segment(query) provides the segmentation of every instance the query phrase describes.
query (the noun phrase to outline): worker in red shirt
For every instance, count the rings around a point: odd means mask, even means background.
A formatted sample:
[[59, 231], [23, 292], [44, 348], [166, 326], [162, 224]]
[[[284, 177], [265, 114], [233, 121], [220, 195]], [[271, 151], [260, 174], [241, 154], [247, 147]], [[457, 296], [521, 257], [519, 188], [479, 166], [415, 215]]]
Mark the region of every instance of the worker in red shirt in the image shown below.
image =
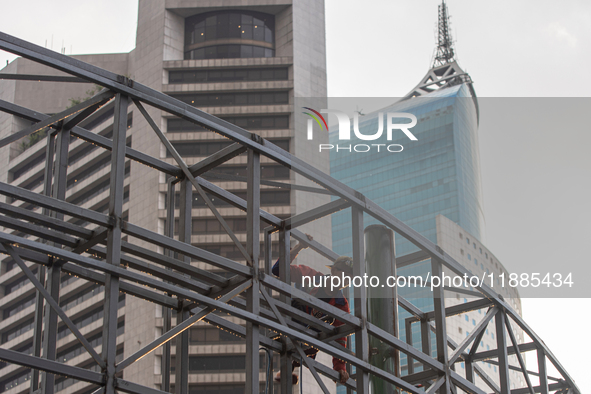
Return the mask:
[[[347, 313], [350, 313], [349, 303], [343, 294], [341, 288], [336, 288], [332, 289], [330, 285], [320, 287], [305, 288], [304, 291], [342, 310]], [[301, 284], [303, 276], [312, 278], [318, 277], [315, 283], [321, 283], [321, 279], [325, 277], [326, 275], [307, 266], [303, 265], [290, 265], [291, 281], [297, 284]], [[340, 277], [353, 275], [353, 262], [351, 258], [346, 256], [341, 256], [335, 260], [334, 264], [327, 266], [331, 271], [331, 275]], [[343, 325], [344, 323], [328, 316], [322, 312], [293, 300], [292, 306], [307, 313], [325, 321], [336, 327]], [[340, 382], [345, 383], [349, 377], [345, 362], [337, 358], [333, 357], [333, 369], [340, 373]], [[308, 247], [299, 243], [290, 250], [290, 264], [292, 263], [300, 251]], [[318, 349], [310, 348], [304, 351], [310, 357], [315, 359]], [[279, 277], [279, 259], [272, 268], [272, 273]], [[345, 347], [347, 346], [347, 337], [341, 337], [335, 341]], [[298, 376], [292, 373], [292, 380], [295, 385], [298, 380]], [[300, 364], [293, 360], [292, 365], [292, 370]], [[280, 372], [275, 377], [276, 382], [280, 380]], [[309, 240], [314, 239], [308, 233]], [[322, 283], [330, 283], [330, 280]], [[315, 330], [312, 326], [311, 329]]]

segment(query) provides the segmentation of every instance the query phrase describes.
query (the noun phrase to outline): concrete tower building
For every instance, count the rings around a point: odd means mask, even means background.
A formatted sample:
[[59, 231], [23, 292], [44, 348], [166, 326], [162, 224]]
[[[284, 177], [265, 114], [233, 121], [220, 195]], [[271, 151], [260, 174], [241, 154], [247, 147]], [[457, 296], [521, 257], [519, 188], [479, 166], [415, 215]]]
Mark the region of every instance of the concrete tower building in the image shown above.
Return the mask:
[[[325, 172], [329, 172], [329, 156], [319, 156], [308, 150], [295, 134], [293, 107], [294, 97], [326, 97], [326, 77], [324, 1], [294, 0], [140, 0], [135, 50], [129, 53], [73, 56], [78, 59], [130, 78], [260, 135]], [[242, 393], [244, 388], [245, 344], [242, 340], [205, 323], [199, 323], [189, 330], [190, 371], [189, 388], [191, 393], [227, 394]], [[35, 296], [34, 288], [10, 259], [4, 258], [1, 266], [0, 335], [3, 348], [32, 352]], [[107, 210], [110, 163], [109, 153], [74, 139], [70, 143], [66, 200], [103, 213]], [[166, 228], [167, 178], [135, 162], [129, 162], [126, 171], [124, 210], [130, 222], [162, 234]], [[0, 98], [45, 113], [56, 113], [66, 108], [72, 100], [83, 97], [94, 87], [88, 84], [44, 82], [0, 79]], [[64, 274], [59, 302], [85, 336], [100, 352], [101, 340], [103, 291], [101, 287]], [[138, 298], [122, 295], [120, 299], [118, 349], [120, 360], [154, 339], [163, 329], [163, 309]], [[42, 193], [46, 139], [38, 136], [13, 143], [0, 151], [0, 180], [37, 192]], [[150, 107], [148, 111], [189, 166], [231, 144], [225, 138]], [[191, 243], [243, 263], [240, 253], [200, 198], [194, 198], [192, 204]], [[275, 216], [287, 217], [330, 201], [328, 196], [262, 186], [261, 205]], [[130, 105], [127, 144], [136, 150], [174, 163], [144, 118]], [[158, 388], [162, 387], [161, 363], [162, 349], [148, 355], [124, 370], [124, 379]], [[239, 195], [246, 193], [245, 185], [239, 178], [246, 176], [246, 156], [237, 156], [205, 178]], [[69, 364], [88, 367], [94, 362], [65, 327], [60, 326], [62, 334], [57, 345], [58, 360]], [[17, 394], [29, 392], [31, 372], [22, 367], [2, 364], [0, 368], [0, 393]], [[44, 75], [61, 75], [56, 71], [19, 57], [3, 69], [1, 73]], [[262, 179], [305, 184], [300, 177], [266, 159], [261, 159]], [[220, 202], [218, 207], [241, 242], [245, 241], [246, 214]], [[104, 116], [92, 116], [79, 126], [109, 138], [113, 121], [108, 111]], [[91, 394], [96, 388], [78, 381], [57, 378], [54, 391], [66, 394]], [[30, 123], [2, 112], [0, 118], [0, 138], [26, 127]], [[311, 232], [320, 243], [331, 247], [330, 220], [317, 220]], [[320, 392], [309, 377], [303, 392]], [[308, 254], [307, 265], [319, 265], [313, 254]], [[193, 266], [210, 269], [205, 263], [192, 262]], [[261, 382], [266, 379], [261, 369]], [[173, 373], [170, 384], [175, 385]]]

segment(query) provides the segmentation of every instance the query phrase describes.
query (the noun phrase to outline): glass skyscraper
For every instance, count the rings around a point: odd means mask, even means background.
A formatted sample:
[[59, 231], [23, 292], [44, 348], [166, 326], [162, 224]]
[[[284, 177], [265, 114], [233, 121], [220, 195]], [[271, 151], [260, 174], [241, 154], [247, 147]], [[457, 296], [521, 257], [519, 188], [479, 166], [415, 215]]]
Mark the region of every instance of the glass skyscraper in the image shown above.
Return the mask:
[[[446, 6], [442, 3], [439, 14], [439, 41], [433, 66], [414, 89], [400, 100], [377, 111], [359, 117], [357, 134], [352, 132], [350, 140], [340, 140], [338, 131], [331, 129], [330, 142], [335, 148], [330, 150], [331, 176], [363, 194], [434, 243], [438, 244], [436, 218], [440, 214], [454, 222], [479, 241], [484, 237], [484, 227], [478, 143], [478, 103], [471, 79], [456, 63], [449, 33]], [[350, 211], [346, 210], [332, 215], [333, 250], [342, 255], [352, 255]], [[412, 140], [400, 130], [393, 130], [391, 140], [387, 140], [386, 128], [388, 113], [408, 113], [416, 116], [417, 124], [408, 130], [417, 138]], [[423, 311], [433, 311], [432, 295], [428, 288], [398, 288], [398, 293]], [[420, 275], [425, 277], [432, 267], [429, 259], [397, 270], [397, 276]], [[418, 250], [414, 245], [396, 234], [396, 256], [403, 256]], [[399, 307], [399, 338], [405, 341], [404, 319], [410, 315]], [[379, 139], [370, 141], [357, 135], [374, 135], [379, 128], [381, 116], [384, 131]], [[413, 346], [421, 348], [420, 326], [413, 325]], [[407, 358], [402, 353], [400, 362], [403, 376], [407, 373]], [[365, 214], [364, 227], [379, 222]], [[431, 336], [431, 354], [436, 357], [435, 337]], [[394, 123], [408, 123], [408, 119], [395, 119]], [[368, 145], [373, 148], [366, 153], [363, 145]], [[385, 148], [389, 145], [394, 145], [391, 153]], [[375, 147], [382, 143], [379, 153]], [[343, 392], [343, 386], [337, 392]]]
[[[383, 147], [380, 152], [360, 152], [331, 149], [331, 176], [359, 191], [433, 242], [437, 242], [436, 236], [435, 217], [440, 213], [457, 223], [478, 239], [482, 238], [484, 220], [482, 206], [477, 130], [478, 122], [477, 103], [469, 84], [463, 83], [422, 96], [400, 101], [391, 106], [360, 118], [359, 131], [363, 134], [374, 134], [378, 127], [378, 113], [385, 117], [387, 113], [411, 113], [417, 117], [417, 125], [410, 130], [418, 141], [411, 141], [402, 132], [394, 133], [392, 141], [387, 141], [385, 134], [378, 140], [370, 142], [377, 144], [400, 144], [405, 148], [399, 153], [388, 152]], [[333, 238], [333, 247], [338, 254], [351, 254], [350, 231], [350, 217], [346, 211], [332, 216]], [[342, 147], [369, 143], [354, 136], [348, 141], [338, 141], [338, 133], [330, 132], [331, 144]], [[403, 255], [415, 250], [414, 246], [401, 237], [396, 240], [396, 255]], [[377, 223], [375, 219], [367, 218], [365, 225]]]

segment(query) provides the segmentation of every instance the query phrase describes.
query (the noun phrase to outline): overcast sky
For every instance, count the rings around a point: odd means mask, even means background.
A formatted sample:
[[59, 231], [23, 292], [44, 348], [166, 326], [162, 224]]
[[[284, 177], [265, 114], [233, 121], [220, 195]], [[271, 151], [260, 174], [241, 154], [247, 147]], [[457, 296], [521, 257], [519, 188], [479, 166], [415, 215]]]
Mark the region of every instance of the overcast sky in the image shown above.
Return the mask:
[[[591, 2], [584, 0], [557, 1], [541, 0], [500, 0], [494, 1], [448, 0], [453, 36], [459, 65], [472, 76], [476, 92], [486, 110], [481, 114], [480, 145], [486, 224], [486, 244], [508, 268], [519, 267], [520, 261], [540, 261], [542, 265], [554, 265], [560, 268], [591, 263], [583, 248], [591, 237], [590, 181], [591, 159], [588, 149], [591, 145], [591, 126], [583, 121], [588, 112], [571, 112], [566, 101], [551, 101], [556, 97], [589, 97], [591, 78], [587, 77], [591, 56]], [[360, 97], [399, 97], [412, 89], [429, 69], [434, 49], [438, 0], [364, 1], [326, 0], [328, 96]], [[137, 19], [137, 0], [74, 1], [70, 0], [34, 1], [4, 3], [0, 17], [0, 31], [59, 51], [64, 47], [67, 54], [126, 52], [134, 48]], [[588, 298], [568, 301], [531, 299], [523, 299], [525, 319], [551, 349], [584, 392], [591, 390], [585, 356], [590, 349], [588, 335], [590, 302]], [[542, 109], [525, 114], [543, 125], [538, 128], [491, 128], [492, 108], [485, 105], [487, 98], [546, 97], [538, 106]], [[0, 50], [0, 66], [15, 57]], [[505, 100], [498, 106], [508, 112], [516, 101]], [[571, 116], [577, 119], [562, 127], [559, 116]], [[579, 99], [573, 107], [589, 106], [590, 100]], [[555, 107], [561, 108], [560, 112], [550, 111]], [[542, 127], [551, 122], [553, 127]]]

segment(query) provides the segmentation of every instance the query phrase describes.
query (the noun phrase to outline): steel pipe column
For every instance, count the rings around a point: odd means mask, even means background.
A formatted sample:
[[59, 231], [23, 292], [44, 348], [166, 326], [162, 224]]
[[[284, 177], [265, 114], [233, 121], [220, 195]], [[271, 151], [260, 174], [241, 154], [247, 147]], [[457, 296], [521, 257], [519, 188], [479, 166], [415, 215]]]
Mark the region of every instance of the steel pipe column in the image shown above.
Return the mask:
[[[367, 227], [364, 232], [365, 244], [365, 257], [368, 278], [377, 277], [383, 281], [387, 278], [396, 276], [394, 232], [383, 225], [373, 225]], [[367, 288], [368, 321], [392, 335], [398, 338], [398, 299], [396, 287], [374, 287], [370, 284]], [[399, 354], [397, 350], [375, 338], [371, 337], [369, 341], [371, 355], [369, 360], [371, 364], [400, 378], [400, 365]], [[373, 375], [370, 378], [371, 393], [390, 394], [397, 393], [396, 387]]]

